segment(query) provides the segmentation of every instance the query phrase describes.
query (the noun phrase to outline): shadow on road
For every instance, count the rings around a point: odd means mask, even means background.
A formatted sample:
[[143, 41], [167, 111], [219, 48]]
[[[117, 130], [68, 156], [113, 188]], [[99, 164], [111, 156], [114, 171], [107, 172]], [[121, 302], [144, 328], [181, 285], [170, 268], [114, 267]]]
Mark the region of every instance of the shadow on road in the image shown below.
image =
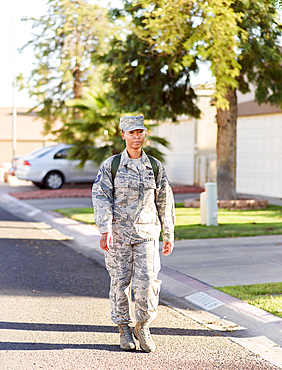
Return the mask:
[[91, 332], [114, 333], [118, 333], [118, 329], [117, 326], [89, 325], [82, 325], [74, 324], [76, 325], [64, 324], [51, 324], [33, 323], [11, 322], [0, 322], [0, 329], [11, 330], [18, 330], [39, 331], [43, 331], [50, 332], [48, 331], [57, 332]]
[[[61, 324], [49, 324], [35, 323], [13, 322], [5, 322], [1, 321], [0, 324], [0, 330], [32, 331], [57, 332], [77, 332], [100, 333], [118, 333], [118, 329], [117, 326], [97, 325]], [[166, 336], [168, 335], [173, 336], [214, 336], [218, 336], [215, 332], [208, 330], [203, 329], [193, 330], [171, 327], [152, 327], [150, 330], [153, 335]], [[0, 347], [2, 350], [2, 343]]]
[[20, 351], [27, 350], [25, 351], [35, 350], [40, 351], [45, 350], [50, 351], [54, 350], [73, 349], [84, 349], [99, 350], [115, 352], [123, 352], [118, 345], [96, 344], [79, 344], [75, 343], [71, 344], [49, 343], [34, 343], [22, 342], [24, 343], [18, 342], [1, 342], [0, 346], [0, 350], [7, 350]]

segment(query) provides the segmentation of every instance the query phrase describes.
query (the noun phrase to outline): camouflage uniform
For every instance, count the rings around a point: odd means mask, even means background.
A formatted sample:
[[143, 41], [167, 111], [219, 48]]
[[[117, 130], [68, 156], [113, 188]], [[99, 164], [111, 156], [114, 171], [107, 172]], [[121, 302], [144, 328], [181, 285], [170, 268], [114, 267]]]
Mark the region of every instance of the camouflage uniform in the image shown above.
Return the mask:
[[107, 159], [102, 165], [94, 182], [92, 195], [95, 221], [101, 233], [112, 232], [113, 236], [113, 249], [111, 246], [110, 252], [105, 252], [106, 266], [111, 278], [110, 296], [112, 321], [117, 324], [128, 324], [132, 322], [130, 312], [130, 283], [132, 282], [136, 305], [135, 314], [135, 320], [142, 322], [148, 322], [154, 319], [157, 314], [158, 297], [161, 283], [157, 276], [160, 269], [159, 240], [160, 230], [163, 230], [162, 236], [164, 241], [173, 242], [174, 234], [174, 201], [172, 191], [162, 165], [157, 159], [158, 173], [157, 181], [155, 181], [151, 163], [143, 150], [140, 163], [137, 170], [126, 149], [122, 152], [120, 164], [114, 182], [114, 190], [112, 182], [111, 166], [114, 156]]

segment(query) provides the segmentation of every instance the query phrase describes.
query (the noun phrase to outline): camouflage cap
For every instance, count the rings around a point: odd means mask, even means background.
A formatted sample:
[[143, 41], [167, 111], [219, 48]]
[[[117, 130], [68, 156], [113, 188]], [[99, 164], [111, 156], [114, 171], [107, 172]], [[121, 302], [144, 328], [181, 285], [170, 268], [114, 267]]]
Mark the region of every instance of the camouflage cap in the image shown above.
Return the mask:
[[145, 126], [144, 125], [144, 116], [142, 115], [138, 115], [140, 116], [122, 116], [120, 119], [120, 129], [123, 131], [142, 130], [147, 130]]

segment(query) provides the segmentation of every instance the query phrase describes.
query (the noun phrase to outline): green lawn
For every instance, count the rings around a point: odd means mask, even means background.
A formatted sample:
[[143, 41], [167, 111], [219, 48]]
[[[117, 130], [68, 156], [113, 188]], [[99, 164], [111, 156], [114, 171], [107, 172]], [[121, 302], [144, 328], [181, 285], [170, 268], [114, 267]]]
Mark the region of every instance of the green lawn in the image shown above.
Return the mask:
[[[266, 209], [246, 211], [231, 211], [223, 209], [218, 209], [218, 227], [210, 226], [200, 225], [200, 209], [190, 208], [184, 208], [181, 204], [177, 204], [176, 212], [175, 240], [186, 239], [219, 238], [245, 236], [247, 236], [282, 234], [282, 207], [272, 205], [268, 205]], [[88, 223], [94, 223], [93, 216], [93, 212], [92, 208], [69, 208], [65, 209], [57, 209], [56, 211], [64, 215], [76, 220]]]
[[282, 317], [282, 281], [277, 283], [260, 284], [248, 285], [243, 285], [215, 288], [221, 291], [238, 298], [264, 310], [269, 312], [277, 316]]
[[268, 205], [266, 209], [258, 210], [242, 211], [238, 210], [234, 211], [223, 209], [218, 209], [218, 219], [219, 227], [200, 225], [200, 209], [179, 207], [176, 208], [176, 219], [175, 240], [184, 239], [219, 238], [245, 236], [282, 234], [282, 207], [278, 206]]
[[62, 214], [63, 215], [75, 220], [83, 222], [89, 224], [94, 224], [93, 212], [93, 208], [81, 207], [79, 208], [71, 208], [57, 209], [53, 211], [55, 211]]

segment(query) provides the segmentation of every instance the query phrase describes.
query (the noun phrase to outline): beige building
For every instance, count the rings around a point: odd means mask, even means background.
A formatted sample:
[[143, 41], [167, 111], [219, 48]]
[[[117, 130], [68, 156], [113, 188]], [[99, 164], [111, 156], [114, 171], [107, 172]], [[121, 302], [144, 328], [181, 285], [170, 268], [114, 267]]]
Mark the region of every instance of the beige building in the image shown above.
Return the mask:
[[[42, 146], [46, 145], [55, 144], [51, 135], [43, 136], [43, 123], [40, 119], [36, 119], [36, 112], [25, 114], [30, 108], [17, 108], [17, 133], [16, 131], [17, 143], [16, 156], [26, 154]], [[13, 128], [12, 107], [0, 107], [0, 165], [6, 162], [11, 162], [13, 154], [13, 147], [12, 143], [13, 133]]]

